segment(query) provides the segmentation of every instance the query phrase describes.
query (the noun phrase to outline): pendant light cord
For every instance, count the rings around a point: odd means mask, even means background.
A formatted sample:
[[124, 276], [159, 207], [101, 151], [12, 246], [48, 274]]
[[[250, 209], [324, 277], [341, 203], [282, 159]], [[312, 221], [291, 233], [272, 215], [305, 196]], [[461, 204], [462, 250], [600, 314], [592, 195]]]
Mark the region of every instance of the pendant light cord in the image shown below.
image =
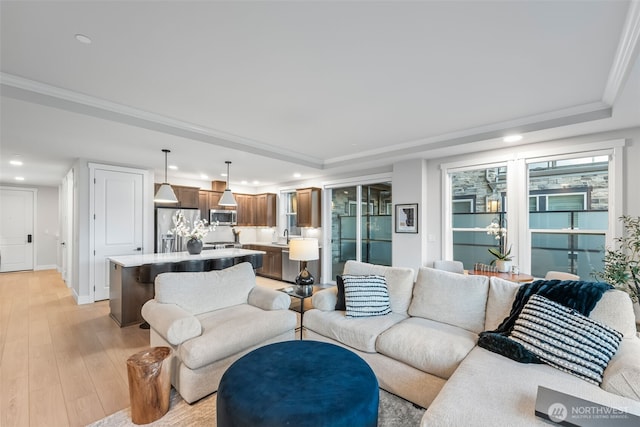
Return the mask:
[[165, 153], [165, 178], [164, 182], [167, 183], [168, 183], [167, 178], [167, 173], [168, 175], [167, 168], [167, 157], [170, 150], [166, 149], [161, 150]]
[[230, 176], [229, 173], [231, 161], [225, 161], [225, 162], [227, 165], [227, 185], [226, 189], [229, 190], [230, 190], [229, 184], [230, 180]]

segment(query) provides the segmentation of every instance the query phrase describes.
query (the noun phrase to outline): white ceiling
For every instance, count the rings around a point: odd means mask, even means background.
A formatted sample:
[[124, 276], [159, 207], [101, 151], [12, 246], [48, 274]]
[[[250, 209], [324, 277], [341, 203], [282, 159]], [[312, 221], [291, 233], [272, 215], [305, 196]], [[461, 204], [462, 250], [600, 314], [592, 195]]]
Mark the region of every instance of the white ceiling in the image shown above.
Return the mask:
[[[640, 125], [639, 3], [635, 1], [429, 1], [205, 2], [104, 1], [76, 2], [1, 1], [1, 99], [0, 182], [12, 182], [17, 173], [25, 177], [24, 185], [57, 185], [76, 158], [154, 169], [162, 176], [164, 164], [161, 148], [171, 148], [170, 162], [180, 168], [169, 173], [169, 180], [200, 179], [200, 173], [219, 180], [227, 159], [232, 161], [231, 182], [258, 180], [262, 186], [293, 181], [292, 172], [300, 172], [304, 179], [360, 170], [389, 169], [392, 162], [418, 155], [426, 158], [495, 147], [506, 133], [524, 132], [524, 143]], [[79, 33], [91, 37], [92, 43], [85, 46], [73, 37]], [[17, 155], [26, 163], [19, 169], [7, 164]]]

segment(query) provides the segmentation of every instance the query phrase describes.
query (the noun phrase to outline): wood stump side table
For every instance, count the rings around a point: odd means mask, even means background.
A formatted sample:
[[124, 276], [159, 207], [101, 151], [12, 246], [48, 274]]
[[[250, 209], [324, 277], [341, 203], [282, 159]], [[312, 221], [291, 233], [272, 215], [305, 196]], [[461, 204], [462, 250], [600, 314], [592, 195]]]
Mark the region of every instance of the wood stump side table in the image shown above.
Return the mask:
[[132, 423], [137, 424], [148, 424], [161, 418], [169, 410], [171, 383], [171, 371], [170, 367], [171, 357], [171, 349], [167, 347], [154, 347], [132, 355], [127, 361], [127, 365]]

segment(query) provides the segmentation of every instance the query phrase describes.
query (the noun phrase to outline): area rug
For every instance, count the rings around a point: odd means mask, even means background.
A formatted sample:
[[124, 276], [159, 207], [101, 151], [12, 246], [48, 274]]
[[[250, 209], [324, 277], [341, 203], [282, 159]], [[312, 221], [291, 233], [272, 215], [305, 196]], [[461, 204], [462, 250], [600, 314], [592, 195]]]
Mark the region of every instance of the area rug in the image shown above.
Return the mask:
[[[216, 393], [210, 395], [192, 405], [187, 404], [173, 388], [172, 388], [170, 409], [163, 417], [156, 421], [145, 425], [152, 426], [169, 426], [194, 427], [203, 426], [216, 427]], [[416, 408], [412, 403], [380, 389], [380, 397], [378, 427], [416, 427], [420, 425], [420, 421], [425, 411], [424, 409]], [[126, 408], [89, 425], [91, 427], [133, 427], [137, 426], [131, 420], [130, 408]]]

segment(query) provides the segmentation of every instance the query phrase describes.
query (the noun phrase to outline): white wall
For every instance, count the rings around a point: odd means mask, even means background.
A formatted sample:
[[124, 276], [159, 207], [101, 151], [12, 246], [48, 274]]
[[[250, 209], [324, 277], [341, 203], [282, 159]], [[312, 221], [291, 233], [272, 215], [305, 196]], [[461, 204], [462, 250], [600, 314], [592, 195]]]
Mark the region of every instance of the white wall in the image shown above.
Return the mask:
[[394, 207], [393, 218], [393, 224], [395, 224], [395, 204], [409, 204], [418, 203], [418, 234], [398, 233], [393, 232], [392, 251], [392, 265], [395, 266], [415, 268], [416, 272], [418, 267], [424, 265], [426, 253], [425, 248], [429, 232], [425, 232], [428, 218], [426, 213], [429, 208], [427, 202], [431, 197], [428, 187], [427, 164], [424, 159], [413, 159], [394, 164], [392, 179], [392, 199]]

